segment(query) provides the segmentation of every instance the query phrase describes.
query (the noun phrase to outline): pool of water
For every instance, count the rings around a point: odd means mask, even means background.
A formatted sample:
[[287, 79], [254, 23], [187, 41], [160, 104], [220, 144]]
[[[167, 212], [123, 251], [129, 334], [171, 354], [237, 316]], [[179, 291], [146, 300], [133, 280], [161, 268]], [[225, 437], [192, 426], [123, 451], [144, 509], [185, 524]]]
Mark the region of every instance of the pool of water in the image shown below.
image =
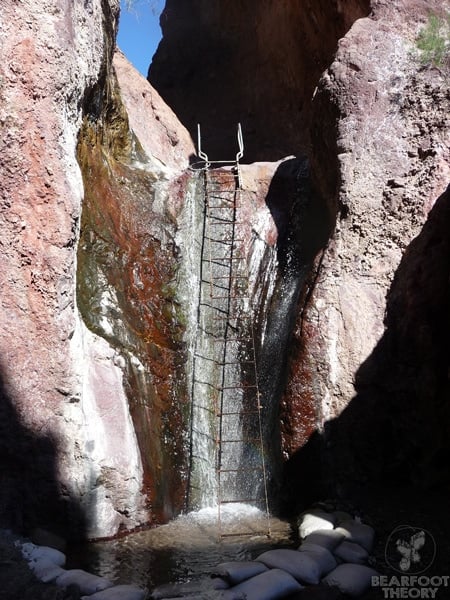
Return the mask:
[[209, 508], [181, 516], [169, 523], [143, 532], [132, 534], [117, 540], [91, 543], [75, 549], [71, 557], [71, 565], [108, 578], [117, 584], [124, 583], [133, 583], [151, 590], [156, 586], [166, 583], [179, 583], [198, 580], [208, 575], [215, 565], [221, 562], [231, 560], [251, 560], [263, 552], [274, 547], [292, 547], [295, 543], [290, 523], [270, 517], [270, 537], [264, 534], [267, 530], [267, 515], [254, 507], [240, 504], [222, 510], [220, 531], [229, 535], [220, 538], [216, 508]]

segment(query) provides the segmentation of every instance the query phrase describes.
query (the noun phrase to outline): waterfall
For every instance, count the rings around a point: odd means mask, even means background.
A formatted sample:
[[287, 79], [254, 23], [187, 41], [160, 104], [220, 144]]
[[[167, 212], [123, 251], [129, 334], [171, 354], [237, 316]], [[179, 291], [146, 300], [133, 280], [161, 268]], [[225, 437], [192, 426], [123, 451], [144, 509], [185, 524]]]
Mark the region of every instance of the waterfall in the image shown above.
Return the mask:
[[[192, 510], [197, 508], [210, 507], [216, 505], [216, 477], [214, 460], [215, 450], [211, 395], [210, 386], [205, 382], [214, 382], [218, 376], [211, 361], [201, 358], [209, 354], [208, 339], [200, 332], [205, 331], [207, 324], [201, 309], [202, 295], [202, 254], [204, 250], [204, 194], [202, 173], [193, 171], [186, 191], [184, 207], [179, 219], [179, 229], [177, 233], [176, 242], [180, 250], [181, 263], [178, 273], [178, 290], [179, 300], [186, 314], [185, 340], [187, 348], [187, 360], [186, 369], [188, 388], [191, 394], [190, 423], [188, 446], [191, 461], [189, 477], [188, 508]], [[206, 384], [201, 384], [202, 379]]]
[[[211, 301], [213, 284], [220, 289], [220, 280], [226, 277], [225, 265], [208, 258], [207, 240], [212, 236], [209, 228], [205, 200], [205, 180], [203, 171], [192, 171], [176, 240], [180, 250], [181, 263], [178, 275], [178, 293], [186, 315], [185, 339], [188, 351], [186, 370], [191, 394], [189, 449], [191, 462], [188, 501], [189, 510], [220, 506], [221, 502], [233, 501], [233, 497], [249, 498], [251, 503], [263, 508], [264, 490], [263, 476], [256, 466], [262, 463], [269, 478], [276, 470], [272, 463], [280, 463], [280, 442], [277, 416], [288, 343], [295, 316], [300, 283], [304, 277], [303, 269], [290, 268], [290, 261], [280, 266], [280, 239], [285, 245], [284, 233], [275, 218], [288, 219], [297, 190], [283, 191], [277, 215], [267, 201], [274, 176], [281, 165], [270, 164], [244, 166], [244, 187], [237, 216], [238, 266], [233, 274], [233, 299], [219, 300]], [[261, 432], [256, 416], [246, 422], [244, 415], [251, 412], [252, 390], [262, 391], [262, 448], [255, 443]], [[217, 469], [218, 465], [224, 472], [219, 498]], [[218, 389], [226, 411], [217, 406]], [[227, 417], [221, 417], [219, 429], [217, 423], [217, 412]], [[229, 312], [226, 302], [236, 302]], [[217, 444], [217, 440], [226, 440], [227, 445]], [[295, 182], [296, 172], [287, 178]], [[221, 242], [225, 245], [226, 237], [222, 234]], [[233, 338], [233, 331], [237, 332], [238, 339]], [[219, 320], [222, 312], [227, 319]], [[276, 202], [280, 201], [277, 187]], [[220, 177], [221, 168], [214, 176]]]
[[[255, 263], [264, 258], [266, 246], [258, 236], [252, 235], [250, 222], [246, 224], [248, 231], [240, 231], [239, 237], [245, 238], [245, 246], [236, 251], [235, 257], [227, 261], [211, 261], [211, 253], [226, 256], [229, 241], [223, 227], [215, 229], [209, 225], [205, 208], [205, 182], [203, 172], [192, 172], [192, 180], [186, 198], [177, 241], [181, 251], [182, 263], [179, 273], [179, 289], [184, 290], [182, 300], [187, 313], [186, 338], [188, 350], [187, 371], [191, 393], [191, 408], [190, 453], [191, 461], [188, 506], [191, 510], [216, 506], [222, 502], [231, 502], [238, 498], [249, 498], [257, 493], [263, 499], [262, 472], [256, 473], [264, 451], [255, 443], [260, 433], [255, 413], [251, 416], [255, 422], [250, 424], [245, 416], [258, 403], [256, 370], [254, 362], [254, 348], [250, 342], [253, 336], [250, 295], [260, 300], [255, 289], [258, 285], [257, 276], [262, 266]], [[230, 260], [237, 260], [233, 269], [233, 289], [230, 294], [227, 283]], [[211, 251], [211, 237], [221, 240]], [[232, 178], [231, 171], [221, 173], [222, 178]], [[246, 300], [240, 299], [240, 294], [246, 292]], [[218, 467], [222, 483], [218, 484]], [[244, 335], [243, 342], [235, 337]], [[220, 423], [217, 416], [220, 412]]]

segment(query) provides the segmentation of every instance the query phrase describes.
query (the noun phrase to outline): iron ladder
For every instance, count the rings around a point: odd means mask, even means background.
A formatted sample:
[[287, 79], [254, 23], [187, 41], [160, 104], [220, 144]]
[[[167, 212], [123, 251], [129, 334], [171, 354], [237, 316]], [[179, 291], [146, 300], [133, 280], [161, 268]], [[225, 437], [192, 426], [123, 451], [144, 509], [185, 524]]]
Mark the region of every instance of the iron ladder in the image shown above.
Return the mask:
[[[262, 399], [259, 389], [254, 330], [249, 294], [249, 280], [246, 260], [241, 250], [244, 243], [245, 224], [239, 221], [243, 193], [239, 161], [243, 154], [242, 130], [239, 123], [238, 130], [239, 151], [234, 161], [211, 161], [201, 148], [200, 126], [198, 126], [198, 140], [199, 156], [205, 161], [203, 170], [205, 206], [204, 225], [204, 240], [202, 258], [202, 284], [209, 287], [209, 308], [211, 315], [211, 325], [203, 334], [210, 337], [210, 345], [213, 349], [212, 357], [217, 366], [216, 376], [212, 382], [215, 423], [215, 459], [219, 532], [220, 537], [239, 536], [270, 535], [270, 523], [265, 456], [262, 427]], [[229, 533], [225, 531], [222, 518], [223, 506], [235, 503], [242, 503], [259, 506], [265, 511], [267, 518], [267, 529], [260, 531], [248, 530]]]

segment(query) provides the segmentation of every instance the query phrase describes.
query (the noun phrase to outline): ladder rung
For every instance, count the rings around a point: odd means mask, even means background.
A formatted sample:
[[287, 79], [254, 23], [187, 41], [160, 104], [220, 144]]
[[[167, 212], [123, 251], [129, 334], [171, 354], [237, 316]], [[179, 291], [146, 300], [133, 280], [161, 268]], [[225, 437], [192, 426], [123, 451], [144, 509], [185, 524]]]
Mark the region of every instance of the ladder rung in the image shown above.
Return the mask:
[[208, 209], [219, 210], [230, 210], [234, 209], [234, 206], [214, 206], [208, 205]]
[[[259, 410], [248, 410], [244, 411], [228, 412], [216, 413], [216, 417], [230, 416], [241, 415], [257, 414], [261, 411]], [[262, 409], [262, 407], [259, 408]]]
[[232, 196], [234, 197], [236, 189], [233, 187], [229, 187], [227, 188], [223, 186], [220, 186], [212, 188], [211, 189], [211, 185], [208, 191], [209, 192], [208, 196], [208, 200], [211, 197], [221, 197], [226, 195], [228, 196]]
[[206, 261], [210, 262], [217, 261], [222, 261], [229, 262], [239, 260], [245, 260], [241, 257], [237, 256], [230, 257], [226, 256], [214, 256], [210, 257], [206, 258], [208, 259], [203, 259], [205, 263]]
[[248, 320], [253, 318], [251, 316], [247, 316], [231, 317], [224, 316], [222, 317], [213, 317], [213, 320], [223, 321], [227, 321], [240, 320], [238, 321], [244, 320]]
[[221, 439], [219, 443], [219, 444], [232, 443], [260, 443], [261, 440], [258, 438], [248, 438], [244, 439], [240, 439], [226, 440]]
[[222, 362], [218, 362], [216, 363], [220, 366], [234, 365], [249, 364], [254, 364], [257, 362], [254, 360], [242, 360], [240, 361], [232, 361]]
[[264, 469], [261, 467], [248, 467], [246, 468], [226, 469], [217, 469], [218, 474], [219, 473], [223, 473], [234, 472], [234, 473], [241, 472], [245, 472], [260, 471]]
[[211, 295], [210, 298], [213, 299], [222, 299], [226, 300], [231, 299], [249, 299], [249, 296], [247, 296], [236, 294], [228, 294], [230, 295], [220, 296], [215, 296]]
[[228, 276], [213, 276], [212, 279], [214, 280], [233, 279], [248, 279], [248, 276], [246, 275], [232, 275]]
[[[205, 239], [209, 240], [211, 242], [229, 244], [231, 240], [225, 240], [216, 238], [208, 237], [210, 236], [205, 236]], [[205, 260], [204, 258], [203, 260]], [[207, 258], [206, 260], [208, 260]]]
[[218, 217], [214, 219], [218, 222], [213, 223], [209, 223], [209, 226], [217, 226], [234, 225], [236, 226], [245, 224], [245, 222], [231, 220], [219, 219]]
[[226, 500], [222, 500], [218, 503], [221, 504], [242, 503], [258, 502], [258, 498], [240, 498], [238, 499]]
[[252, 341], [252, 338], [246, 337], [237, 337], [235, 338], [228, 338], [214, 339], [214, 343], [221, 343], [233, 341]]
[[259, 387], [255, 385], [245, 385], [239, 384], [241, 385], [225, 386], [221, 386], [218, 388], [224, 390], [229, 389], [254, 389]]
[[227, 533], [221, 533], [219, 534], [221, 538], [234, 537], [255, 536], [262, 536], [269, 537], [270, 539], [270, 534], [269, 530], [264, 530], [266, 531], [245, 532]]

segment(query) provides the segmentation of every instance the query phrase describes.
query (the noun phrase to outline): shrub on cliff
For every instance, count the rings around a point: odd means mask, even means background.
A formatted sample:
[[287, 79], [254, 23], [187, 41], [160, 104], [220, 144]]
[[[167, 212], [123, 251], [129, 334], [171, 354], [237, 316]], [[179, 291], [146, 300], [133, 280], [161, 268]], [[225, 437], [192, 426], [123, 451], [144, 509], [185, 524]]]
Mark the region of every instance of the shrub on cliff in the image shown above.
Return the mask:
[[441, 17], [430, 13], [427, 23], [420, 31], [416, 41], [417, 48], [420, 52], [420, 60], [423, 65], [429, 65], [440, 68], [450, 68], [450, 13], [445, 17]]

